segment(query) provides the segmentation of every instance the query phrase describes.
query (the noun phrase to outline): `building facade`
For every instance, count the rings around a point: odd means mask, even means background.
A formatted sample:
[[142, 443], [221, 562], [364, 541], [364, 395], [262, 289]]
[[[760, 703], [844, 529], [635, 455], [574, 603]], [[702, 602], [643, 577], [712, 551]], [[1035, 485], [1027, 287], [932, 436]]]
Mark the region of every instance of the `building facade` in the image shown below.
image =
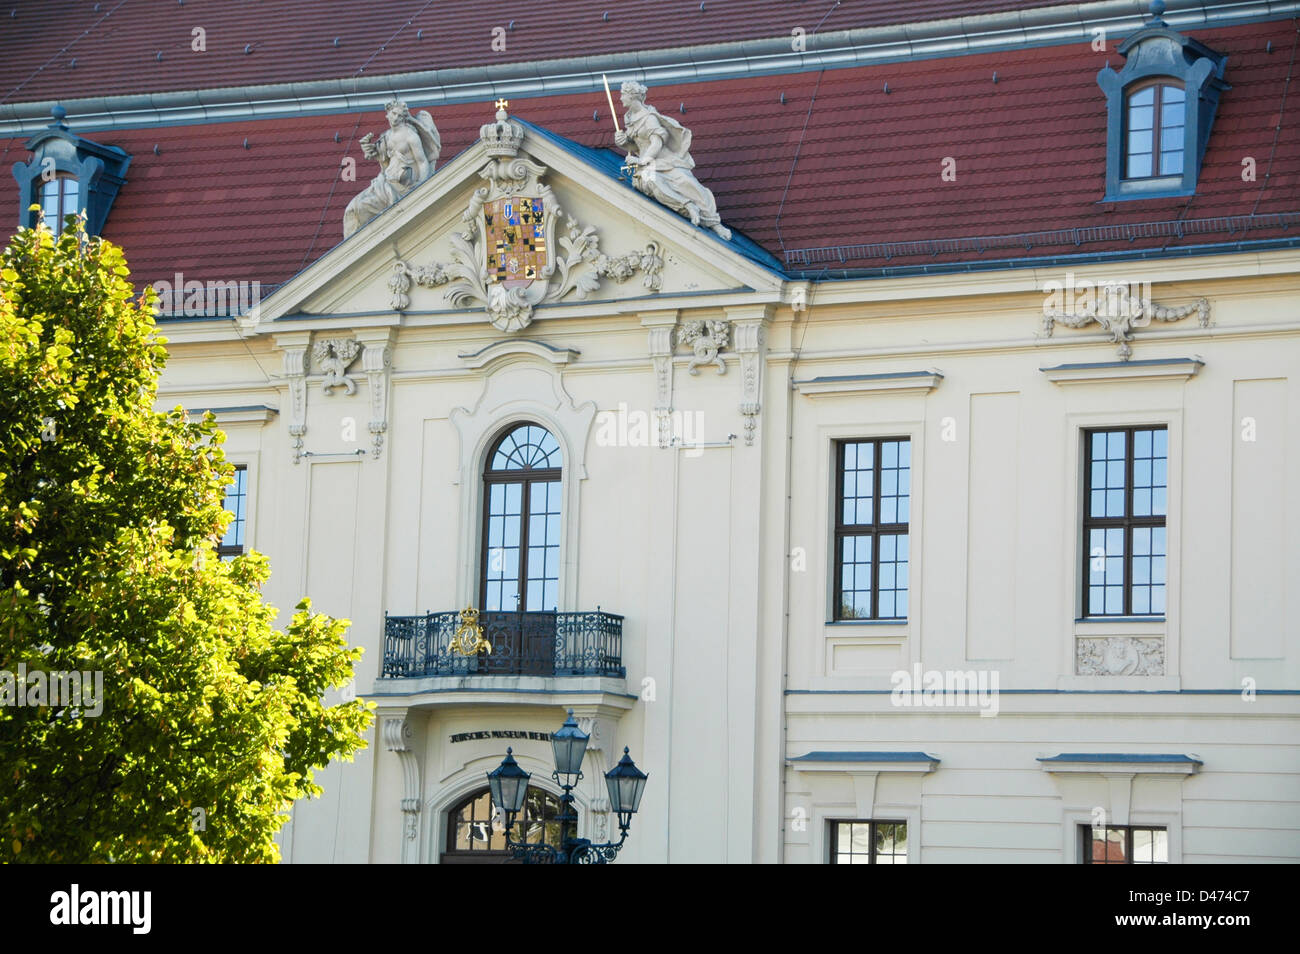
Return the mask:
[[[238, 468], [228, 552], [254, 547], [271, 557], [270, 600], [352, 619], [351, 640], [367, 649], [352, 690], [379, 706], [369, 749], [321, 773], [324, 796], [296, 805], [280, 839], [286, 862], [462, 863], [503, 860], [485, 777], [510, 747], [535, 786], [522, 832], [555, 835], [550, 736], [571, 709], [591, 740], [577, 797], [581, 835], [618, 839], [602, 777], [627, 747], [650, 779], [622, 863], [1279, 862], [1300, 859], [1300, 513], [1287, 490], [1300, 485], [1300, 148], [1286, 87], [1296, 48], [1298, 4], [950, 4], [938, 20], [911, 24], [871, 3], [800, 24], [768, 3], [744, 18], [681, 22], [671, 44], [642, 38], [634, 26], [604, 51], [585, 33], [554, 56], [424, 74], [391, 62], [370, 86], [309, 78], [291, 106], [286, 77], [251, 75], [241, 95], [199, 85], [137, 105], [128, 94], [24, 85], [3, 115], [20, 205], [101, 210], [102, 234], [123, 244], [137, 278], [167, 293], [160, 323], [170, 354], [158, 405], [216, 412]], [[476, 617], [491, 652], [458, 650]], [[514, 21], [542, 45], [561, 27]], [[335, 245], [347, 203], [359, 225]]]

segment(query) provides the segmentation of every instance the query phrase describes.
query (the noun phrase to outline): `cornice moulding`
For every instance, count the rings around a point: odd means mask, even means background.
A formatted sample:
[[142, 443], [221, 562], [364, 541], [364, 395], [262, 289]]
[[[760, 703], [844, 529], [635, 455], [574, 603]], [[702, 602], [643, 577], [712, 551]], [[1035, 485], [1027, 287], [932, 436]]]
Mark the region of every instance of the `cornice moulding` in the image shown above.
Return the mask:
[[1198, 358], [1175, 358], [1087, 363], [1064, 364], [1040, 370], [1050, 382], [1060, 385], [1109, 383], [1122, 381], [1151, 380], [1185, 381], [1196, 375], [1205, 363]]
[[561, 348], [534, 339], [512, 338], [493, 342], [472, 353], [461, 353], [457, 355], [469, 369], [480, 369], [503, 358], [525, 356], [538, 358], [558, 366], [564, 366], [579, 356], [580, 351], [572, 348]]
[[833, 305], [857, 305], [905, 300], [945, 299], [980, 296], [1031, 294], [1042, 298], [1045, 283], [1072, 271], [1078, 280], [1114, 279], [1118, 272], [1135, 280], [1154, 275], [1152, 286], [1194, 282], [1199, 285], [1214, 279], [1250, 278], [1300, 273], [1300, 249], [1280, 249], [1261, 252], [1161, 258], [1071, 266], [1026, 265], [1022, 267], [942, 275], [942, 281], [932, 275], [824, 280], [812, 284], [810, 311], [815, 318], [818, 311]]
[[1076, 753], [1038, 759], [1042, 771], [1055, 774], [1076, 774], [1122, 776], [1145, 775], [1177, 775], [1186, 776], [1197, 773], [1203, 763], [1199, 760], [1187, 755], [1096, 753]]
[[829, 773], [842, 774], [869, 773], [916, 773], [927, 774], [934, 771], [940, 762], [939, 758], [923, 752], [837, 752], [817, 751], [786, 760], [789, 766], [801, 773]]
[[898, 372], [873, 374], [825, 376], [792, 382], [795, 391], [810, 397], [857, 395], [876, 393], [907, 394], [925, 394], [935, 389], [943, 379], [942, 372], [932, 369], [924, 371]]
[[218, 424], [222, 425], [248, 423], [267, 423], [279, 413], [277, 408], [265, 405], [248, 405], [231, 407], [186, 407], [187, 413], [193, 418], [201, 418], [205, 412], [210, 411], [216, 416]]

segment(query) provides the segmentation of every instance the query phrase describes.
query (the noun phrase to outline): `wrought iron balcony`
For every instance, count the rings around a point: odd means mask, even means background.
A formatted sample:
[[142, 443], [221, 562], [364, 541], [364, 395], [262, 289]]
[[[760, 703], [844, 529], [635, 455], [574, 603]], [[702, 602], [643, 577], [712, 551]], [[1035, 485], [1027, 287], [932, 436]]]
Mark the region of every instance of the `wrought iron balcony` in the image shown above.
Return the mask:
[[385, 616], [384, 658], [381, 678], [403, 678], [437, 676], [496, 675], [566, 676], [571, 675], [625, 678], [627, 672], [621, 662], [622, 616], [601, 612], [527, 612], [483, 611], [477, 620], [492, 651], [465, 656], [450, 646], [461, 624], [460, 612], [445, 612], [416, 616]]

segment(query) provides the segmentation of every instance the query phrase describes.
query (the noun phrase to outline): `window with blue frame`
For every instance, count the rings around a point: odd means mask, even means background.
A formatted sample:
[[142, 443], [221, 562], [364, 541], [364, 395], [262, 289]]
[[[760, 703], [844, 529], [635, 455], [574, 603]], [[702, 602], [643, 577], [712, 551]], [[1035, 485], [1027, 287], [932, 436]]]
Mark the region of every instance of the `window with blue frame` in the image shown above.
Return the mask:
[[1104, 201], [1195, 195], [1199, 174], [1221, 94], [1231, 88], [1224, 80], [1227, 57], [1170, 28], [1159, 16], [1163, 4], [1152, 4], [1153, 16], [1146, 26], [1120, 44], [1117, 51], [1126, 61], [1119, 71], [1107, 65], [1096, 78], [1107, 100], [1107, 167]]
[[[57, 104], [51, 111], [53, 122], [30, 138], [24, 145], [32, 153], [28, 160], [15, 162], [11, 170], [18, 187], [18, 208], [16, 224], [32, 228], [42, 221], [56, 236], [61, 233], [66, 215], [85, 212], [88, 235], [100, 234], [118, 192], [126, 182], [125, 175], [132, 157], [120, 148], [94, 142], [71, 132], [65, 120], [67, 111]], [[39, 207], [33, 215], [32, 206]]]

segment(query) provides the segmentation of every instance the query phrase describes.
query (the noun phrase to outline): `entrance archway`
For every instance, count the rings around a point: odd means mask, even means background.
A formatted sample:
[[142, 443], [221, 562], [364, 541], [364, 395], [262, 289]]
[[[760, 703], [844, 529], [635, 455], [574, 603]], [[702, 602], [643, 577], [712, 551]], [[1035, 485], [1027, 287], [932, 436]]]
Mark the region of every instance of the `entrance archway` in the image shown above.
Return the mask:
[[[485, 787], [470, 794], [447, 812], [445, 849], [440, 856], [440, 864], [479, 864], [510, 863], [512, 859], [505, 846], [504, 822], [499, 816], [494, 824], [489, 790]], [[515, 825], [513, 840], [534, 843], [546, 842], [555, 845], [560, 844], [560, 824], [556, 819], [561, 810], [559, 798], [546, 791], [531, 786], [523, 810]]]

